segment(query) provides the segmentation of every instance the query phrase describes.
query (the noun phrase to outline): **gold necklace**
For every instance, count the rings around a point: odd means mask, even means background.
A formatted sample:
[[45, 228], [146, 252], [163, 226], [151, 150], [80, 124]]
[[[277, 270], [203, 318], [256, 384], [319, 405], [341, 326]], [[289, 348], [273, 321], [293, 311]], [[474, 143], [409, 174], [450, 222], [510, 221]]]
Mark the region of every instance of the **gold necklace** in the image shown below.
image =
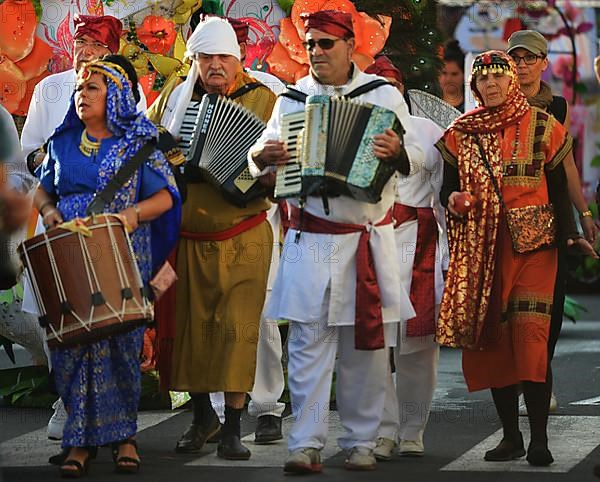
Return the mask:
[[84, 129], [81, 136], [81, 140], [79, 150], [86, 156], [88, 157], [95, 156], [98, 152], [102, 141], [93, 141], [88, 137], [86, 129]]

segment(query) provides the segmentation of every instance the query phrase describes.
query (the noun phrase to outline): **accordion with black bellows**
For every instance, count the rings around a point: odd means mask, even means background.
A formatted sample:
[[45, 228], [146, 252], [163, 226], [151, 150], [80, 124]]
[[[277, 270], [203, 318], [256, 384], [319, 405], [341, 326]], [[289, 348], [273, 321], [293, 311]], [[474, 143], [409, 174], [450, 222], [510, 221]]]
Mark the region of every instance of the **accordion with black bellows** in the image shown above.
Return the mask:
[[285, 142], [290, 156], [290, 162], [278, 167], [275, 188], [275, 197], [282, 198], [313, 195], [330, 196], [345, 195], [358, 200], [373, 203], [379, 202], [385, 185], [396, 170], [392, 163], [380, 161], [373, 153], [373, 136], [383, 133], [388, 128], [394, 130], [402, 138], [404, 130], [394, 111], [382, 107], [338, 97], [316, 95], [307, 97], [305, 111], [282, 115], [280, 138]]
[[254, 114], [239, 104], [216, 94], [205, 94], [200, 104], [192, 126], [190, 119], [184, 119], [180, 133], [183, 137], [182, 141], [189, 146], [184, 152], [189, 165], [199, 169], [203, 178], [215, 185], [231, 203], [242, 207], [252, 200], [266, 196], [266, 188], [256, 179], [252, 177], [248, 169], [247, 154], [250, 148], [262, 134], [266, 124]]

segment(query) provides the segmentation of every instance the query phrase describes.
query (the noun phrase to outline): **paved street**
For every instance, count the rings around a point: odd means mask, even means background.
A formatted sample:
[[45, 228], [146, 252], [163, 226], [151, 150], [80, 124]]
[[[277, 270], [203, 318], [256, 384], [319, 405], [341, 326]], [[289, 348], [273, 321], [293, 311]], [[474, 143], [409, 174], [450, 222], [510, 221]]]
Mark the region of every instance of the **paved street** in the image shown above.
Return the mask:
[[[439, 378], [431, 419], [425, 435], [426, 457], [419, 459], [397, 457], [388, 463], [380, 463], [376, 473], [349, 473], [343, 469], [344, 454], [336, 448], [335, 439], [342, 431], [336, 412], [329, 413], [330, 440], [323, 452], [325, 460], [324, 473], [312, 479], [339, 481], [372, 480], [375, 476], [379, 482], [414, 481], [564, 481], [581, 482], [598, 480], [591, 475], [593, 465], [600, 462], [600, 297], [578, 296], [590, 311], [577, 325], [566, 320], [554, 363], [555, 392], [559, 401], [559, 410], [550, 419], [550, 443], [556, 462], [548, 468], [532, 468], [523, 460], [504, 463], [483, 462], [483, 452], [496, 444], [501, 435], [488, 391], [472, 394], [466, 392], [460, 369], [460, 352], [443, 348], [440, 361]], [[140, 432], [138, 437], [143, 463], [141, 471], [135, 480], [147, 482], [163, 481], [240, 480], [248, 481], [283, 480], [282, 463], [286, 453], [285, 442], [264, 446], [253, 445], [254, 418], [244, 417], [242, 428], [253, 455], [248, 462], [227, 462], [216, 458], [216, 445], [208, 445], [202, 454], [194, 456], [176, 455], [173, 449], [178, 438], [191, 419], [189, 410], [142, 412], [139, 418]], [[57, 469], [46, 463], [48, 456], [59, 451], [59, 443], [47, 441], [45, 430], [51, 410], [0, 408], [0, 459], [4, 468], [4, 482], [57, 480]], [[109, 451], [102, 448], [87, 478], [92, 481], [122, 480], [128, 477], [114, 474]], [[526, 444], [528, 440], [526, 418], [520, 417]], [[5, 354], [0, 352], [0, 368], [7, 366]], [[284, 430], [289, 428], [291, 420], [285, 419]]]

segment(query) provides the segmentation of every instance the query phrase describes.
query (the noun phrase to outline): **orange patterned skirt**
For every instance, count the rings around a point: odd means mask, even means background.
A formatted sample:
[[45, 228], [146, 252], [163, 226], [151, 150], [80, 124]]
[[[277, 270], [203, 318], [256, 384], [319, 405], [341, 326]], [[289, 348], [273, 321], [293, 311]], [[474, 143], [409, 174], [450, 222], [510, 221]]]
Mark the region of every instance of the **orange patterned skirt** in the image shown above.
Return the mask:
[[[519, 254], [513, 251], [510, 237], [506, 224], [500, 223], [497, 242], [499, 261], [496, 265], [500, 270], [500, 276], [502, 299], [502, 316], [500, 322], [486, 338], [491, 341], [481, 350], [463, 350], [462, 362], [464, 375], [469, 391], [475, 391], [490, 388], [500, 388], [524, 381], [545, 382], [547, 373], [547, 345], [557, 264], [557, 249], [548, 249], [526, 254]], [[499, 305], [490, 300], [490, 306]]]

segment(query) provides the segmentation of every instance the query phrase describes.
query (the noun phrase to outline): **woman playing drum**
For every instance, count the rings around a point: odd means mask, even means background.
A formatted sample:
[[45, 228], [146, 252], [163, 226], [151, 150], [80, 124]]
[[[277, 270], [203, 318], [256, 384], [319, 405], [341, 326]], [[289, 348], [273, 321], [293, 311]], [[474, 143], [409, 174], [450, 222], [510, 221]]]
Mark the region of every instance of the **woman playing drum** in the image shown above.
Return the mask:
[[[86, 65], [78, 74], [76, 91], [63, 124], [55, 131], [48, 144], [48, 154], [38, 174], [41, 184], [34, 200], [47, 229], [66, 221], [84, 216], [88, 205], [96, 193], [101, 191], [124, 163], [149, 141], [158, 137], [157, 128], [137, 111], [132, 90], [122, 67], [109, 62], [97, 61]], [[133, 438], [136, 433], [137, 408], [140, 395], [139, 355], [142, 345], [144, 327], [138, 327], [131, 331], [93, 343], [71, 348], [54, 349], [51, 354], [57, 389], [69, 413], [61, 444], [70, 451], [61, 467], [63, 477], [80, 477], [85, 474], [93, 447], [117, 442], [116, 470], [120, 472], [136, 472], [139, 467], [139, 459]], [[180, 200], [172, 174], [162, 153], [155, 149], [130, 181], [120, 188], [105, 211], [123, 215], [132, 233], [131, 240], [143, 281], [147, 282], [173, 246], [179, 228]]]

